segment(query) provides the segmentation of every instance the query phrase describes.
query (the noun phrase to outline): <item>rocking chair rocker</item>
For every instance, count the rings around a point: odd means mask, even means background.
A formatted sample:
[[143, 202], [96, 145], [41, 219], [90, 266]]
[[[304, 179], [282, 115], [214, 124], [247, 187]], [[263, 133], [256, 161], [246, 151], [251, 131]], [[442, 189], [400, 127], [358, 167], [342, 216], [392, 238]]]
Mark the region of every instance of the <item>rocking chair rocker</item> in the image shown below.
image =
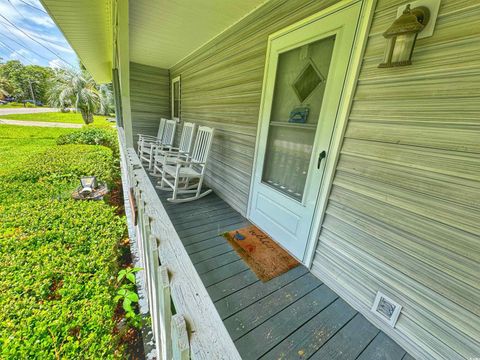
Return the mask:
[[[214, 129], [204, 126], [200, 126], [197, 133], [193, 150], [191, 154], [187, 154], [178, 158], [174, 164], [164, 163], [161, 170], [162, 174], [160, 182], [160, 189], [173, 191], [172, 197], [166, 200], [176, 203], [192, 201], [210, 194], [213, 190], [209, 189], [202, 193], [202, 186], [208, 157], [213, 139]], [[182, 198], [177, 197], [184, 194], [194, 194], [193, 196]], [[192, 185], [192, 179], [194, 182]]]

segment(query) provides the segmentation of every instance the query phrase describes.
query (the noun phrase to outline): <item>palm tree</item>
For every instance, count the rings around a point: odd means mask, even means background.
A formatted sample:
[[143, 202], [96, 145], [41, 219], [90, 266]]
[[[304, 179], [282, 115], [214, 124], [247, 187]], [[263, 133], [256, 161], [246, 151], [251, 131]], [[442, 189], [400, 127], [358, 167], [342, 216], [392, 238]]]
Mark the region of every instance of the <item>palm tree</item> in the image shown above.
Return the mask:
[[102, 84], [98, 86], [99, 96], [100, 94], [99, 114], [108, 116], [114, 112], [115, 112], [114, 103], [114, 99], [113, 95], [112, 86], [111, 84]]
[[89, 73], [85, 70], [65, 69], [60, 69], [55, 72], [52, 83], [49, 99], [51, 105], [63, 108], [71, 106], [75, 107], [81, 114], [85, 124], [89, 124], [93, 122], [93, 116], [100, 106], [100, 95], [95, 82]]

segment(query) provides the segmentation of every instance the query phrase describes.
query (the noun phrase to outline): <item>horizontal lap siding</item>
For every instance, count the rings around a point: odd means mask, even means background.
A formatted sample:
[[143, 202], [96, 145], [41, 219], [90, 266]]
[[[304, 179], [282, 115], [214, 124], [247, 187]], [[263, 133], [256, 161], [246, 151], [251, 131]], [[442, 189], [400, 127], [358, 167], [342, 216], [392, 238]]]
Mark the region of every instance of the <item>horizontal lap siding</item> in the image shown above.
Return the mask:
[[169, 79], [169, 71], [151, 66], [134, 63], [130, 63], [130, 94], [132, 117], [132, 122], [134, 141], [136, 141], [138, 134], [157, 135], [159, 122], [161, 117], [169, 118], [170, 114]]
[[288, 0], [272, 0], [236, 25], [171, 69], [171, 77], [181, 75], [181, 113], [182, 121], [190, 121], [217, 128], [207, 171], [207, 182], [222, 198], [245, 216], [247, 207], [254, 152], [268, 35], [325, 8], [337, 2], [332, 0], [312, 1]]
[[368, 315], [377, 291], [382, 290], [396, 299], [404, 306], [395, 330], [382, 326], [383, 330], [420, 359], [461, 359], [480, 356], [480, 56], [480, 3], [472, 0], [443, 0], [433, 37], [419, 40], [415, 49], [412, 66], [390, 69], [378, 69], [386, 42], [381, 34], [393, 21], [399, 1], [379, 0], [371, 30], [337, 170], [312, 269], [317, 274], [357, 308]]

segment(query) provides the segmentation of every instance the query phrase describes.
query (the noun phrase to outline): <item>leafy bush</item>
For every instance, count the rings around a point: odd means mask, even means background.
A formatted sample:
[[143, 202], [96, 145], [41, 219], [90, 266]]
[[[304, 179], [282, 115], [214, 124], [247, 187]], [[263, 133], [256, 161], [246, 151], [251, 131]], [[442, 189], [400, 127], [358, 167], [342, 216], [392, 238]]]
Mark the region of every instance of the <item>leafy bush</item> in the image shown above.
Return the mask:
[[100, 182], [112, 183], [116, 174], [113, 166], [112, 153], [110, 149], [100, 146], [73, 145], [51, 147], [30, 156], [14, 171], [10, 171], [8, 175], [0, 176], [0, 202], [5, 204], [34, 199], [69, 199], [73, 190], [79, 186], [79, 180], [81, 176], [95, 175]]
[[111, 149], [116, 157], [118, 157], [119, 152], [117, 136], [114, 130], [101, 127], [89, 126], [84, 126], [83, 128], [77, 131], [67, 134], [60, 136], [57, 140], [57, 145], [73, 144], [77, 144], [100, 145], [105, 146]]
[[38, 154], [55, 145], [57, 137], [61, 135], [67, 134], [73, 131], [72, 129], [37, 127], [30, 127], [6, 125], [0, 125], [0, 177], [6, 175], [18, 173], [23, 171], [24, 163], [35, 154]]
[[95, 175], [101, 181], [111, 181], [113, 176], [112, 171], [112, 150], [99, 146], [94, 147], [85, 145], [67, 145], [60, 147], [54, 147], [50, 148], [44, 152], [31, 157], [24, 166], [23, 173], [16, 176], [19, 178], [25, 180], [42, 181], [69, 180], [78, 180], [82, 176], [86, 176]]
[[116, 280], [118, 253], [117, 245], [124, 236], [125, 228], [124, 218], [116, 215], [116, 209], [101, 201], [84, 202], [70, 200], [70, 194], [79, 184], [79, 177], [83, 175], [95, 175], [102, 181], [110, 182], [117, 175], [111, 150], [103, 146], [77, 145], [56, 146], [54, 138], [59, 135], [68, 135], [72, 130], [5, 126], [0, 124], [0, 288], [2, 292], [0, 300], [0, 359], [48, 359], [52, 358], [79, 359], [106, 359], [123, 358], [123, 350], [119, 344], [121, 334], [115, 333], [116, 295], [118, 290]]
[[0, 358], [10, 359], [33, 358], [113, 358], [119, 341], [112, 331], [115, 325], [113, 319], [115, 308], [115, 278], [117, 254], [116, 245], [123, 235], [125, 226], [123, 219], [115, 215], [114, 209], [102, 202], [87, 202], [40, 200], [33, 200], [0, 208], [0, 286], [2, 293], [0, 300]]
[[135, 286], [136, 282], [136, 278], [135, 274], [143, 268], [133, 267], [135, 268], [129, 268], [123, 269], [118, 273], [117, 280], [119, 288], [117, 292], [117, 296], [115, 298], [116, 301], [122, 300], [122, 306], [125, 312], [125, 316], [131, 324], [135, 327], [139, 328], [141, 324], [141, 316], [135, 312], [134, 306], [139, 300], [138, 294], [136, 292]]

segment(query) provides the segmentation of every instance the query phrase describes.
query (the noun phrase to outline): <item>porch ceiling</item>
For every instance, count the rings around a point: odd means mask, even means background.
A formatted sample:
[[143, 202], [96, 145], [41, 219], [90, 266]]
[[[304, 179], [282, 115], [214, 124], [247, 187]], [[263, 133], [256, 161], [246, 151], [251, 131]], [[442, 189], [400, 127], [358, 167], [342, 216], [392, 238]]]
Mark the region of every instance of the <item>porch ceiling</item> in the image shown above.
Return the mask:
[[169, 68], [249, 13], [268, 0], [182, 0], [136, 0], [130, 2], [130, 55], [131, 61], [162, 68]]
[[52, 18], [62, 31], [65, 37], [77, 54], [84, 65], [97, 82], [103, 83], [111, 81], [112, 53], [112, 39], [113, 35], [112, 30], [111, 12], [112, 0], [40, 0]]

